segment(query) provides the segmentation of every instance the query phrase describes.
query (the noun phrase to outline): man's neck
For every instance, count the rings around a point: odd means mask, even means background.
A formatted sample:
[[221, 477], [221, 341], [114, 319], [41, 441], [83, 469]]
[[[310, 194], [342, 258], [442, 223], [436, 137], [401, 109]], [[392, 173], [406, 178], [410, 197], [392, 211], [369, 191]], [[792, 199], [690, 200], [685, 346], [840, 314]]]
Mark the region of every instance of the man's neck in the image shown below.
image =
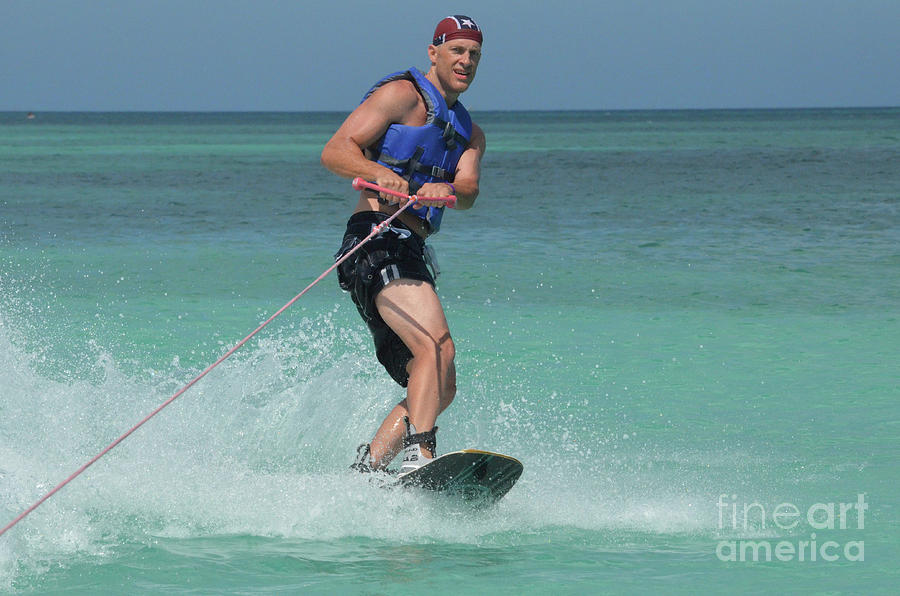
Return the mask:
[[456, 102], [460, 94], [450, 94], [445, 91], [440, 84], [438, 79], [432, 67], [425, 76], [435, 87], [444, 99], [448, 107], [452, 107]]

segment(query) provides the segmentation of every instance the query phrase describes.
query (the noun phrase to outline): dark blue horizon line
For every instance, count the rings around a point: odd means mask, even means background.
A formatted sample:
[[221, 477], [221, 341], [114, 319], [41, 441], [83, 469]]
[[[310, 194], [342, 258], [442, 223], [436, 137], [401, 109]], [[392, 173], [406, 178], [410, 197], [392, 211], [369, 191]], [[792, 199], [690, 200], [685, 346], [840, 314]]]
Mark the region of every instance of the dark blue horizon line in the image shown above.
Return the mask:
[[[717, 107], [695, 108], [577, 108], [555, 109], [470, 109], [474, 113], [614, 113], [659, 112], [705, 112], [790, 111], [835, 111], [858, 110], [891, 110], [900, 109], [900, 105], [896, 106], [882, 105], [857, 105], [853, 106], [806, 106], [784, 107]], [[172, 109], [160, 109], [156, 110], [134, 109], [97, 110], [89, 109], [50, 109], [46, 110], [10, 109], [0, 109], [0, 114], [99, 114], [347, 114], [349, 110], [214, 110], [198, 109], [194, 110]]]

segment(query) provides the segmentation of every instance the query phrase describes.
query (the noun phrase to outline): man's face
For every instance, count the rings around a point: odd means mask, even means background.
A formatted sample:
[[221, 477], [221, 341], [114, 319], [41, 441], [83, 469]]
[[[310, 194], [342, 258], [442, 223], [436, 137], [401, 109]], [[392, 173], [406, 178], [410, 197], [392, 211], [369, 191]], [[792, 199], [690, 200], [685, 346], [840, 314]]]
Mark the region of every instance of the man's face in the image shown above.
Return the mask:
[[438, 79], [446, 92], [459, 94], [467, 90], [474, 79], [481, 56], [481, 44], [473, 40], [465, 39], [454, 39], [437, 46], [429, 46], [429, 58], [434, 65]]

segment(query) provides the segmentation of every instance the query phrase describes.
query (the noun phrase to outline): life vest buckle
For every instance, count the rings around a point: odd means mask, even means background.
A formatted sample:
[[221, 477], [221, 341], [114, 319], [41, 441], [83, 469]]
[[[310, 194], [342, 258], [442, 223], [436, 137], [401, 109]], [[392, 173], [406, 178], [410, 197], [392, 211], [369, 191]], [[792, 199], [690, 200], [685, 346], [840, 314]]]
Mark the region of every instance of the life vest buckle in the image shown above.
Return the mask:
[[444, 127], [442, 137], [448, 149], [452, 151], [456, 148], [457, 144], [455, 137], [456, 132], [451, 122], [447, 121]]

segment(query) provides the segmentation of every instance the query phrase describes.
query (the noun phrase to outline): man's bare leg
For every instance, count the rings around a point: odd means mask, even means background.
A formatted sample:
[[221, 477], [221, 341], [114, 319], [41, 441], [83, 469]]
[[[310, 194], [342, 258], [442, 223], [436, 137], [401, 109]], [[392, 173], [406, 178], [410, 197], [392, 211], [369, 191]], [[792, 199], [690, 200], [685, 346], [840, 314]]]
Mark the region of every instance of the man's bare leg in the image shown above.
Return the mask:
[[[402, 440], [406, 430], [403, 418], [409, 416], [409, 412], [406, 398], [396, 405], [384, 420], [374, 437], [371, 444], [371, 460], [376, 469], [380, 469], [388, 465], [402, 449]], [[449, 399], [442, 400], [440, 410], [441, 414], [449, 406], [455, 391], [447, 394]], [[451, 381], [455, 387], [455, 366], [451, 371]]]
[[[371, 461], [376, 470], [385, 467], [400, 451], [405, 430], [403, 417], [407, 415], [419, 433], [433, 428], [437, 417], [453, 400], [457, 388], [454, 362], [455, 350], [441, 304], [432, 286], [426, 282], [404, 279], [390, 282], [377, 296], [376, 305], [383, 319], [409, 348], [414, 358], [406, 365], [410, 375], [407, 391], [407, 398], [399, 403], [385, 419], [371, 443]], [[429, 458], [434, 455], [422, 444], [423, 453]]]

